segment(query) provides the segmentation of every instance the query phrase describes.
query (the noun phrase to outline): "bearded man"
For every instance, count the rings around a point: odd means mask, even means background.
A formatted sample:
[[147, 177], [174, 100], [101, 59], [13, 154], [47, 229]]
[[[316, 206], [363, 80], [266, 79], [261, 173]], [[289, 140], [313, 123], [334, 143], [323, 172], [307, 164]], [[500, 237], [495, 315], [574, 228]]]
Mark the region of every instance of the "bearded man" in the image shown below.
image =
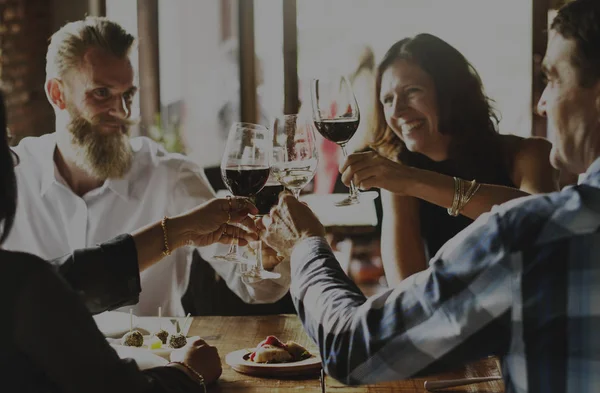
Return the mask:
[[[52, 36], [47, 55], [45, 91], [56, 113], [56, 132], [37, 138], [25, 138], [15, 149], [21, 160], [16, 170], [19, 192], [18, 209], [13, 230], [4, 245], [8, 249], [31, 252], [49, 260], [69, 253], [77, 249], [94, 246], [114, 237], [187, 210], [215, 196], [200, 167], [183, 156], [169, 153], [148, 138], [129, 138], [132, 100], [138, 90], [134, 83], [135, 71], [130, 59], [135, 38], [117, 24], [105, 18], [89, 17], [84, 20], [68, 23]], [[188, 286], [192, 248], [180, 248], [142, 273], [140, 301], [133, 311], [138, 315], [155, 315], [160, 305], [165, 315], [176, 316], [184, 315], [181, 298]], [[286, 293], [289, 283], [289, 271], [280, 265], [274, 267], [283, 274], [281, 279], [252, 283], [243, 282], [235, 272], [235, 264], [210, 262], [213, 250], [200, 249], [203, 256], [241, 299], [249, 303], [276, 301]]]

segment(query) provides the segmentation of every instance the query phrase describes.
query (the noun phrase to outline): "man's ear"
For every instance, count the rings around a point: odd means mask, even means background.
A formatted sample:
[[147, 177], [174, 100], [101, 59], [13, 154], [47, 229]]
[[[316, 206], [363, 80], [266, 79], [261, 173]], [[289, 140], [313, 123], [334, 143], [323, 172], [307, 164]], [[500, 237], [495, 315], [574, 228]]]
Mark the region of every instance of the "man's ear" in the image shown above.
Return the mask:
[[46, 94], [49, 101], [55, 108], [62, 110], [66, 109], [65, 98], [65, 87], [61, 80], [53, 78], [46, 81], [45, 88]]

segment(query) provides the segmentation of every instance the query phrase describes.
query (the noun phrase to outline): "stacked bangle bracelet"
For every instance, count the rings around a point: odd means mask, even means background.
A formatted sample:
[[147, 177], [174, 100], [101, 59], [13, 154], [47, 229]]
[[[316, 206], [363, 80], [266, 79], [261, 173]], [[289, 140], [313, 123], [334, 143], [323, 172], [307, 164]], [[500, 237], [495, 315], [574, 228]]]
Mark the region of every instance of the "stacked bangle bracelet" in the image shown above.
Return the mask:
[[[470, 182], [456, 177], [454, 177], [454, 196], [452, 206], [446, 210], [450, 216], [458, 216], [462, 210], [468, 203], [479, 189], [481, 185], [474, 180]], [[465, 189], [468, 183], [468, 187], [465, 191]]]

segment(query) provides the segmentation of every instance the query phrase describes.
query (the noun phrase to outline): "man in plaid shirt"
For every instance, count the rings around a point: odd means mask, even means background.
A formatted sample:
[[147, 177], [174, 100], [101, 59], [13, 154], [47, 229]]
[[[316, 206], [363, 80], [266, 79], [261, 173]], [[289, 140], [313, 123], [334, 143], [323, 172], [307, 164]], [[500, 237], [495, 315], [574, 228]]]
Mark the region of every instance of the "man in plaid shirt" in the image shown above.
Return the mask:
[[278, 251], [291, 253], [292, 273], [292, 293], [299, 315], [309, 335], [318, 343], [327, 374], [347, 384], [364, 384], [403, 379], [440, 372], [489, 355], [497, 355], [503, 359], [503, 374], [507, 392], [600, 392], [600, 204], [600, 0], [576, 0], [562, 8], [553, 22], [543, 66], [548, 82], [538, 106], [539, 112], [547, 117], [557, 136], [551, 155], [553, 166], [575, 173], [585, 173], [579, 184], [555, 193], [521, 198], [496, 207], [447, 243], [431, 261], [429, 269], [408, 278], [396, 287], [367, 299], [341, 269], [325, 239], [323, 227], [308, 208], [287, 194], [271, 214], [263, 219], [263, 239]]

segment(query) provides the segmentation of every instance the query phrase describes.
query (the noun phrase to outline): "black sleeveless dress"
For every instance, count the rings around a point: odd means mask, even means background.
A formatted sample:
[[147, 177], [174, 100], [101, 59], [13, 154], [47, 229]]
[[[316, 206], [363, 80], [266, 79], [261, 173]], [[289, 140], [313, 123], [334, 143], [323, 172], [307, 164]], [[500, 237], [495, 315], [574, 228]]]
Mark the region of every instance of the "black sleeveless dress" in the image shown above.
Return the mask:
[[[470, 181], [474, 179], [481, 183], [499, 185], [516, 188], [510, 177], [509, 169], [501, 157], [494, 158], [484, 154], [474, 155], [461, 159], [452, 159], [436, 162], [422, 155], [411, 154], [411, 158], [407, 164], [423, 169], [463, 179]], [[420, 199], [420, 211], [421, 235], [425, 245], [428, 260], [433, 257], [446, 242], [472, 223], [472, 219], [462, 215], [455, 217], [449, 215], [446, 208], [424, 201]]]

